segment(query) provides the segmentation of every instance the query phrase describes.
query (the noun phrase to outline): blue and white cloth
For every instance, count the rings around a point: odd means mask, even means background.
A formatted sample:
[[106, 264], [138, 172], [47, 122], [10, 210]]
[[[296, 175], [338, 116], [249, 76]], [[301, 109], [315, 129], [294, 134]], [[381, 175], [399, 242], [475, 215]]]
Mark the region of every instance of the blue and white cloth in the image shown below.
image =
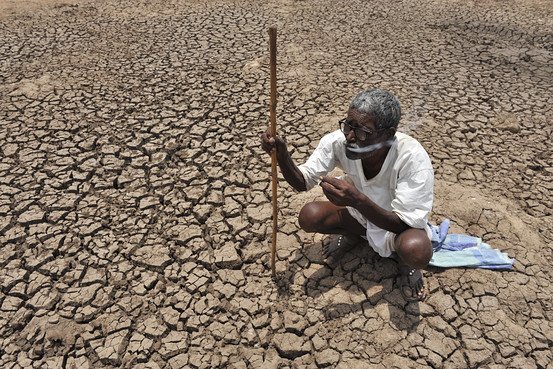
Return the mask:
[[508, 255], [496, 249], [494, 249], [480, 238], [462, 234], [448, 234], [450, 219], [446, 219], [438, 226], [430, 225], [432, 232], [432, 236], [433, 256], [429, 264], [433, 266], [446, 268], [457, 267], [466, 267], [490, 269], [512, 269], [515, 260], [508, 257]]

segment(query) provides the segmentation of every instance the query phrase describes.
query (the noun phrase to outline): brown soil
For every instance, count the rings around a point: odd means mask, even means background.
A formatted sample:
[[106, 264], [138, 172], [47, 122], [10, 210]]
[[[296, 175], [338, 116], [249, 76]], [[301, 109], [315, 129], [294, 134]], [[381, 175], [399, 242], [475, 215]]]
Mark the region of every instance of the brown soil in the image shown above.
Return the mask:
[[[0, 1], [0, 368], [39, 368], [552, 368], [552, 187], [553, 5], [546, 0], [474, 1], [437, 0], [369, 1], [281, 0], [269, 3], [256, 1]], [[422, 142], [434, 162], [436, 185], [432, 222], [452, 219], [452, 231], [473, 234], [518, 260], [513, 271], [429, 268], [424, 274], [431, 294], [426, 302], [406, 303], [396, 285], [397, 264], [361, 246], [332, 262], [324, 262], [320, 250], [329, 237], [302, 233], [295, 218], [306, 201], [324, 198], [319, 190], [297, 194], [282, 180], [279, 187], [278, 279], [271, 280], [270, 259], [271, 212], [268, 159], [261, 151], [258, 135], [268, 123], [268, 26], [278, 26], [278, 128], [299, 163], [306, 159], [322, 135], [334, 129], [354, 93], [371, 85], [386, 88], [399, 96], [404, 113], [400, 129]]]

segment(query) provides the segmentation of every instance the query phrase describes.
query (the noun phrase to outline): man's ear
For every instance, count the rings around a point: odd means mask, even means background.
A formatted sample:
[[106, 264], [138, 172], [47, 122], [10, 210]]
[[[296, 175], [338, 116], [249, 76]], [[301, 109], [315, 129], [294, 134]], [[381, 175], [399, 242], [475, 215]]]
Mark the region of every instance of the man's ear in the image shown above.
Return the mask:
[[389, 140], [389, 139], [393, 138], [396, 132], [396, 128], [395, 127], [391, 127], [386, 130], [387, 139]]

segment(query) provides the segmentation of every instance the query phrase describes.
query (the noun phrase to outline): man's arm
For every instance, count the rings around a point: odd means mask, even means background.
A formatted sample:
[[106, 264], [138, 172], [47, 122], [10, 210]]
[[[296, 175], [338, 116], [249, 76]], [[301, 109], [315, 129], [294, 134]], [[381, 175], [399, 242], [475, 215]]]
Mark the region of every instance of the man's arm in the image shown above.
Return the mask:
[[356, 209], [373, 224], [382, 229], [398, 234], [410, 228], [407, 224], [405, 224], [395, 212], [386, 210], [376, 204], [368, 197], [362, 193], [353, 185], [345, 181], [335, 178], [325, 176], [321, 178], [321, 186], [326, 197], [334, 204], [340, 206], [349, 206]]
[[268, 130], [261, 134], [262, 148], [269, 154], [276, 150], [276, 155], [278, 164], [285, 179], [292, 187], [298, 191], [306, 191], [306, 185], [304, 177], [302, 173], [293, 161], [290, 155], [284, 140], [278, 136], [272, 137]]
[[362, 197], [354, 207], [356, 209], [373, 224], [380, 228], [396, 234], [399, 234], [411, 227], [404, 223], [395, 212], [386, 210], [374, 203], [370, 198], [363, 194], [361, 194]]

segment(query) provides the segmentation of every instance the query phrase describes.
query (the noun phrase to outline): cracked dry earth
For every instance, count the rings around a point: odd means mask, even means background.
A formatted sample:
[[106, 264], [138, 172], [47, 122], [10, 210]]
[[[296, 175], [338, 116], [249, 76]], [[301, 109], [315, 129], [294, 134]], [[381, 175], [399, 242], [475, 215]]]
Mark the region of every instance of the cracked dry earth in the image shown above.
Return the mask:
[[[0, 26], [0, 368], [552, 368], [552, 186], [553, 6], [549, 1], [527, 0], [491, 1], [418, 0], [388, 1], [214, 1], [1, 2]], [[274, 283], [269, 269], [271, 224], [269, 161], [260, 148], [258, 135], [268, 123], [268, 26], [278, 26], [278, 127], [299, 163], [306, 159], [321, 135], [335, 129], [353, 94], [371, 85], [387, 88], [399, 97], [405, 113], [400, 128], [420, 140], [432, 157], [437, 179], [433, 222], [450, 217], [453, 231], [474, 234], [518, 260], [513, 271], [428, 268], [425, 274], [431, 296], [423, 303], [406, 303], [396, 286], [397, 264], [361, 246], [335, 260], [323, 261], [320, 248], [330, 238], [301, 232], [295, 218], [304, 202], [322, 197], [320, 190], [298, 195], [282, 180], [279, 187], [278, 279]]]

